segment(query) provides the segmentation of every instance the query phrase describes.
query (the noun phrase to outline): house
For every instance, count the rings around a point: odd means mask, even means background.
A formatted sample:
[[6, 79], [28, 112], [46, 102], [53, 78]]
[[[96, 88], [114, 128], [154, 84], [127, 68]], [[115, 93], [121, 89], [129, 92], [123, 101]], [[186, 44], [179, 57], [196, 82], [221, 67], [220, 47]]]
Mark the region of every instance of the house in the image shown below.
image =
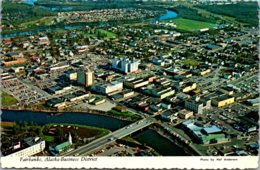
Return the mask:
[[39, 39], [38, 44], [39, 45], [49, 45], [50, 43], [50, 42], [47, 36], [43, 37], [39, 37], [38, 41]]
[[10, 57], [14, 59], [21, 58], [22, 58], [24, 57], [23, 53], [19, 52], [9, 52], [5, 55], [8, 57]]
[[18, 73], [24, 70], [24, 67], [13, 67], [12, 70], [16, 73]]

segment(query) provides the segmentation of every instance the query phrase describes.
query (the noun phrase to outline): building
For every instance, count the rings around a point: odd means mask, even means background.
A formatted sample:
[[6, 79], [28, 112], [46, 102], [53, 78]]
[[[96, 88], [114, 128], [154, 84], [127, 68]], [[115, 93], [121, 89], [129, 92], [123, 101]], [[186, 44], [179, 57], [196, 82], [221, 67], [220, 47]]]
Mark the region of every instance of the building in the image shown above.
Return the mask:
[[259, 106], [260, 100], [260, 98], [255, 98], [257, 99], [248, 99], [247, 102], [250, 106]]
[[129, 79], [125, 81], [124, 80], [124, 85], [126, 86], [134, 89], [142, 87], [149, 84], [149, 81], [142, 78], [138, 78], [140, 79]]
[[76, 46], [75, 45], [75, 50], [79, 53], [83, 53], [89, 50], [89, 47], [86, 45], [78, 46], [80, 45]]
[[92, 103], [92, 104], [97, 105], [98, 105], [102, 104], [106, 102], [106, 99], [104, 98], [97, 97]]
[[184, 119], [188, 119], [193, 116], [193, 112], [185, 109], [183, 109], [179, 111], [178, 114], [179, 118]]
[[196, 89], [197, 85], [196, 87], [196, 83], [186, 83], [182, 88], [182, 92], [186, 93], [192, 90]]
[[[23, 157], [32, 156], [41, 152], [44, 151], [46, 145], [45, 144], [45, 140], [39, 137], [30, 137], [25, 139], [24, 138], [23, 142], [19, 142], [18, 145], [15, 146], [11, 148], [12, 149], [5, 152], [3, 150], [2, 152], [4, 156], [6, 154], [7, 157]], [[11, 152], [10, 154], [8, 153]]]
[[193, 111], [198, 114], [202, 114], [204, 109], [210, 109], [211, 107], [211, 100], [209, 99], [201, 99], [198, 97], [194, 98], [193, 98], [186, 100], [185, 101], [185, 108], [186, 108]]
[[86, 71], [82, 68], [78, 70], [77, 73], [77, 83], [86, 87], [88, 87], [92, 85], [93, 85], [94, 81], [94, 74], [93, 72], [88, 70], [89, 71]]
[[222, 107], [226, 105], [228, 105], [234, 103], [235, 99], [235, 97], [230, 96], [226, 95], [222, 95], [211, 99], [211, 104], [218, 107]]
[[198, 73], [196, 74], [202, 75], [202, 76], [207, 74], [211, 72], [211, 69], [205, 69], [203, 70], [198, 70]]
[[55, 146], [50, 146], [49, 149], [50, 153], [55, 156], [57, 156], [61, 154], [70, 150], [73, 143], [72, 142], [72, 138], [70, 132], [68, 138], [68, 140], [67, 141], [62, 143]]
[[66, 102], [65, 102], [60, 98], [55, 98], [48, 100], [46, 103], [47, 106], [53, 107], [59, 109], [66, 107]]
[[49, 45], [50, 43], [50, 42], [47, 36], [43, 37], [39, 37], [38, 45]]
[[131, 60], [127, 58], [116, 58], [112, 59], [112, 68], [119, 71], [126, 73], [129, 73], [134, 72], [138, 70], [138, 67], [140, 63], [140, 61], [134, 58]]
[[174, 112], [170, 110], [166, 110], [166, 111], [161, 114], [160, 113], [161, 118], [167, 121], [173, 122], [171, 121], [177, 120], [177, 114], [179, 113], [174, 113]]
[[68, 79], [74, 81], [72, 80], [77, 80], [77, 72], [67, 71], [69, 72], [64, 72], [63, 75]]
[[220, 92], [227, 95], [233, 95], [234, 91], [232, 87], [226, 86], [227, 87], [223, 87], [219, 89]]
[[128, 89], [121, 92], [123, 98], [127, 98], [132, 96], [136, 93], [132, 90]]
[[68, 94], [62, 97], [66, 99], [65, 100], [72, 102], [79, 101], [83, 100], [89, 97], [89, 94], [85, 93], [82, 91], [78, 91], [70, 94]]
[[23, 58], [20, 58], [12, 61], [8, 61], [1, 63], [5, 66], [9, 66], [14, 65], [23, 64], [27, 62], [27, 59]]
[[24, 58], [24, 56], [22, 52], [8, 52], [6, 55], [6, 56], [14, 59], [23, 58]]
[[200, 124], [193, 119], [190, 119], [182, 123], [182, 126], [184, 130], [189, 132], [189, 133], [193, 139], [194, 140], [199, 143], [204, 144], [220, 143], [229, 141], [229, 140], [225, 135], [220, 128], [215, 125], [207, 124], [209, 125], [204, 125]]
[[123, 89], [123, 83], [121, 82], [116, 81], [112, 81], [112, 82], [101, 83], [93, 85], [93, 86], [90, 88], [94, 91], [98, 93], [103, 94], [109, 95], [117, 92], [121, 92]]
[[185, 82], [180, 82], [174, 86], [180, 91], [184, 93], [187, 93], [195, 89], [196, 89], [197, 86], [196, 83], [192, 82], [188, 82], [184, 83]]
[[86, 78], [85, 86], [87, 87], [91, 86], [94, 82], [94, 73], [90, 71], [89, 71], [85, 73], [85, 78], [86, 76], [85, 80]]
[[127, 109], [125, 107], [121, 106], [118, 106], [114, 107], [115, 110], [121, 112], [127, 112]]
[[59, 95], [57, 94], [62, 94], [71, 90], [72, 90], [72, 86], [62, 87], [61, 87], [57, 85], [58, 86], [53, 86], [49, 88], [46, 89], [47, 92], [52, 94]]
[[174, 88], [173, 90], [172, 87], [168, 86], [168, 87], [159, 86], [159, 88], [157, 85], [157, 87], [153, 85], [151, 85], [144, 89], [144, 93], [145, 91], [146, 93], [158, 98], [163, 99], [167, 97], [172, 96], [175, 92]]

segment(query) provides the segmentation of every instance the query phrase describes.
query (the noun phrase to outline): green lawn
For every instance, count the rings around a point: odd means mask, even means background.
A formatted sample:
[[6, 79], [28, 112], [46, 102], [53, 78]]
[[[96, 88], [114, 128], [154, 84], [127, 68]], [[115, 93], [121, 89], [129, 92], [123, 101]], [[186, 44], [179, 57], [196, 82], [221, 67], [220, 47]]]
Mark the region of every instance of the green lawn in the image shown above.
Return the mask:
[[183, 64], [192, 66], [196, 66], [200, 64], [200, 62], [195, 60], [189, 59], [185, 59], [183, 62]]
[[175, 18], [170, 20], [173, 21], [176, 25], [177, 27], [176, 28], [181, 30], [188, 31], [194, 31], [204, 28], [212, 28], [215, 24], [207, 22], [203, 22], [189, 19], [179, 18]]
[[115, 33], [107, 31], [103, 29], [96, 29], [94, 30], [83, 32], [82, 33], [86, 39], [86, 37], [95, 37], [110, 38], [116, 38], [117, 36]]
[[2, 91], [2, 106], [6, 107], [14, 105], [17, 103], [17, 100], [12, 96], [7, 93]]
[[41, 24], [47, 25], [51, 25], [52, 20], [53, 22], [54, 17], [45, 17], [32, 21], [25, 22], [20, 24], [20, 27], [25, 27], [23, 28], [31, 26], [36, 26], [36, 23]]
[[139, 120], [141, 117], [139, 115], [129, 112], [120, 112], [113, 109], [109, 111], [108, 114], [108, 115], [124, 118], [131, 118], [133, 120]]
[[52, 136], [44, 135], [43, 138], [45, 141], [50, 142], [54, 142], [54, 137]]
[[116, 34], [113, 33], [102, 29], [99, 29], [100, 32], [106, 35], [107, 38], [116, 38]]

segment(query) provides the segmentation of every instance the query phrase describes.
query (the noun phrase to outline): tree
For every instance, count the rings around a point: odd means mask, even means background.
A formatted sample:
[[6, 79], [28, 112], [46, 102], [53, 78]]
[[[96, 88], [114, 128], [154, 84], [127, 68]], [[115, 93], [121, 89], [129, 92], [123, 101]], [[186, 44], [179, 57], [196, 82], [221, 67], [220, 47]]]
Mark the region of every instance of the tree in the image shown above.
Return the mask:
[[57, 130], [57, 136], [60, 142], [63, 142], [64, 140], [64, 130], [60, 127], [58, 127]]

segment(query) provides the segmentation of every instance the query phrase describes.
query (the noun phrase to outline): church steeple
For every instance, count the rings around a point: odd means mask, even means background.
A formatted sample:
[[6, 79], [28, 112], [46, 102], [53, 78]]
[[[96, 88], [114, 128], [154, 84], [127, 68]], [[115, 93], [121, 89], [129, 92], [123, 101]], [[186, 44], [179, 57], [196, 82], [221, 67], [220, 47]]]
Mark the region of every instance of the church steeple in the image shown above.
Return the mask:
[[68, 140], [71, 145], [72, 143], [72, 137], [70, 132], [69, 135]]

